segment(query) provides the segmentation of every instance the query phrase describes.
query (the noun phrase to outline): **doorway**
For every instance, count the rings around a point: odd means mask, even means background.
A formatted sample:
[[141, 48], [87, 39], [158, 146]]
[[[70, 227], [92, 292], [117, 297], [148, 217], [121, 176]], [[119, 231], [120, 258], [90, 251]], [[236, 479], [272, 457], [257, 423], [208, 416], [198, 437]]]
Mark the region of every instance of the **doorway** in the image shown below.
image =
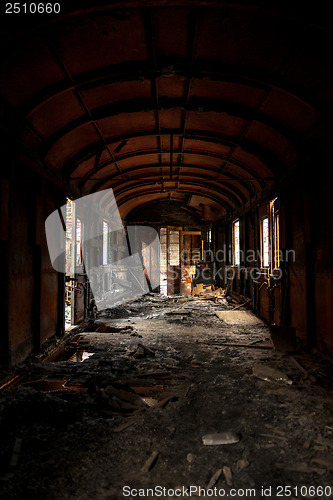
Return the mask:
[[181, 293], [183, 295], [191, 295], [192, 287], [192, 282], [196, 275], [196, 270], [201, 258], [201, 231], [184, 231], [182, 227], [170, 226], [160, 227], [160, 242], [161, 248], [160, 271], [160, 293], [163, 295], [172, 295]]
[[82, 246], [84, 233], [84, 226], [82, 221], [77, 215], [75, 211], [75, 203], [72, 203], [70, 199], [67, 199], [66, 208], [66, 263], [65, 286], [65, 330], [67, 331], [71, 329], [85, 319], [85, 307], [87, 300], [88, 285], [85, 272], [83, 260], [83, 250]]

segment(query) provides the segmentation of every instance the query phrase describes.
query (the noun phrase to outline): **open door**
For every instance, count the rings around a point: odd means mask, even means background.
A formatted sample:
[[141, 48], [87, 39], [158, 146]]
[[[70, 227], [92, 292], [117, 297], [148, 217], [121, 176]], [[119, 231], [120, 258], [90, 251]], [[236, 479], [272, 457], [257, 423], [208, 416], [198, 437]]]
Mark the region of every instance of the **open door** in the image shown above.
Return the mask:
[[191, 295], [192, 291], [192, 282], [196, 275], [196, 267], [200, 261], [201, 255], [201, 231], [181, 231], [180, 236], [181, 269], [180, 293], [183, 295]]
[[160, 229], [160, 242], [161, 248], [160, 271], [160, 293], [166, 295], [172, 295], [180, 293], [181, 269], [181, 262], [180, 241], [181, 227], [168, 226]]

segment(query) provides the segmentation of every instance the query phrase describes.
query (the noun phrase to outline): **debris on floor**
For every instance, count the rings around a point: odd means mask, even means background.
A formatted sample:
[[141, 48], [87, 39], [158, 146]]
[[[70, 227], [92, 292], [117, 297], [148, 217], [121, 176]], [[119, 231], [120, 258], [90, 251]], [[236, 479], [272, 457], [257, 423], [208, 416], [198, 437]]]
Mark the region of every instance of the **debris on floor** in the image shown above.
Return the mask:
[[226, 466], [223, 467], [223, 472], [226, 482], [228, 486], [232, 486], [233, 480], [232, 472], [231, 471], [230, 467]]
[[[229, 304], [222, 294], [217, 302], [201, 297], [163, 296], [148, 294], [120, 308], [99, 313], [97, 319], [85, 324], [63, 339], [47, 346], [44, 355], [33, 356], [0, 383], [0, 429], [2, 445], [0, 449], [0, 498], [32, 498], [36, 500], [116, 500], [123, 498], [122, 487], [127, 484], [145, 487], [160, 485], [173, 488], [178, 484], [223, 487], [227, 493], [233, 488], [258, 488], [284, 484], [321, 486], [330, 484], [333, 467], [331, 457], [333, 446], [332, 404], [333, 370], [328, 360], [307, 352], [299, 345], [294, 353], [273, 349], [268, 327], [248, 311], [232, 310], [235, 304]], [[250, 321], [224, 321], [245, 312]]]
[[221, 432], [223, 433], [218, 433], [208, 434], [204, 436], [203, 436], [202, 440], [204, 445], [222, 445], [238, 443], [240, 439], [240, 435], [234, 432]]
[[207, 486], [207, 489], [211, 489], [217, 482], [222, 473], [222, 469], [218, 469], [212, 477], [209, 482]]
[[266, 381], [286, 384], [291, 385], [292, 381], [286, 374], [279, 370], [267, 364], [260, 363], [262, 364], [256, 364], [253, 368], [253, 375], [258, 378]]
[[249, 327], [257, 325], [262, 325], [263, 321], [258, 318], [252, 313], [249, 311], [237, 311], [233, 310], [225, 311], [221, 311], [217, 310], [215, 313], [219, 319], [223, 320], [226, 324], [231, 325], [241, 325]]
[[159, 453], [156, 451], [154, 451], [147, 460], [141, 469], [143, 473], [149, 472], [154, 465], [158, 457]]

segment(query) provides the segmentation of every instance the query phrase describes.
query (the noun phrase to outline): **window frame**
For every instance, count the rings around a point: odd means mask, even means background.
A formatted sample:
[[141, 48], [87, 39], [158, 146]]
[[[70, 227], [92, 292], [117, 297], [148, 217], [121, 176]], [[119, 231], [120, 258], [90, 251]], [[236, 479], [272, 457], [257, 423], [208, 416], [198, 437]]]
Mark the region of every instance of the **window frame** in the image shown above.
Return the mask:
[[[240, 219], [237, 219], [233, 221], [232, 226], [232, 265], [236, 267], [240, 266], [241, 262], [240, 240]], [[238, 240], [236, 243], [235, 231], [236, 225], [237, 227], [238, 236]]]
[[[103, 219], [103, 225], [102, 230], [103, 228], [102, 235], [102, 265], [108, 265], [109, 261], [109, 225], [107, 221]], [[105, 230], [106, 227], [106, 232]]]
[[[262, 269], [269, 269], [271, 264], [271, 257], [270, 226], [270, 219], [269, 215], [266, 215], [260, 218], [260, 265]], [[267, 234], [268, 235], [264, 236], [264, 222], [267, 221]], [[267, 242], [269, 248], [265, 249], [265, 242]], [[265, 256], [267, 256], [268, 261], [266, 264], [265, 260], [266, 262]]]
[[83, 238], [83, 224], [81, 218], [77, 217], [76, 219], [75, 228], [75, 265], [78, 266], [82, 266], [83, 264], [82, 246]]

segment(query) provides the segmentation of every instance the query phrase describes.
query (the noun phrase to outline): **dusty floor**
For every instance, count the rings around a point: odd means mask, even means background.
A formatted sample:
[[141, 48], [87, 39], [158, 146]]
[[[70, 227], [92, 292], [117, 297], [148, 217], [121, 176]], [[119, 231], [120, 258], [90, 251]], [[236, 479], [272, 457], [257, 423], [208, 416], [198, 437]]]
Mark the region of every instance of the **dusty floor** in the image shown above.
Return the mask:
[[[5, 499], [63, 500], [70, 499], [90, 500], [146, 497], [159, 498], [158, 491], [148, 493], [143, 488], [166, 487], [164, 498], [190, 498], [189, 491], [166, 491], [192, 487], [192, 498], [197, 498], [194, 486], [208, 489], [207, 499], [215, 487], [231, 498], [333, 498], [333, 441], [332, 366], [325, 358], [305, 352], [299, 344], [296, 354], [284, 353], [272, 349], [268, 328], [252, 315], [242, 324], [241, 309], [231, 312], [235, 305], [223, 299], [217, 301], [177, 297], [164, 297], [149, 295], [96, 320], [95, 324], [70, 339], [63, 357], [73, 355], [72, 361], [43, 361], [35, 357], [18, 369], [18, 384], [0, 391], [1, 452], [0, 498]], [[203, 445], [203, 435], [226, 432], [238, 442], [227, 444]], [[228, 311], [221, 320], [216, 311]]]

